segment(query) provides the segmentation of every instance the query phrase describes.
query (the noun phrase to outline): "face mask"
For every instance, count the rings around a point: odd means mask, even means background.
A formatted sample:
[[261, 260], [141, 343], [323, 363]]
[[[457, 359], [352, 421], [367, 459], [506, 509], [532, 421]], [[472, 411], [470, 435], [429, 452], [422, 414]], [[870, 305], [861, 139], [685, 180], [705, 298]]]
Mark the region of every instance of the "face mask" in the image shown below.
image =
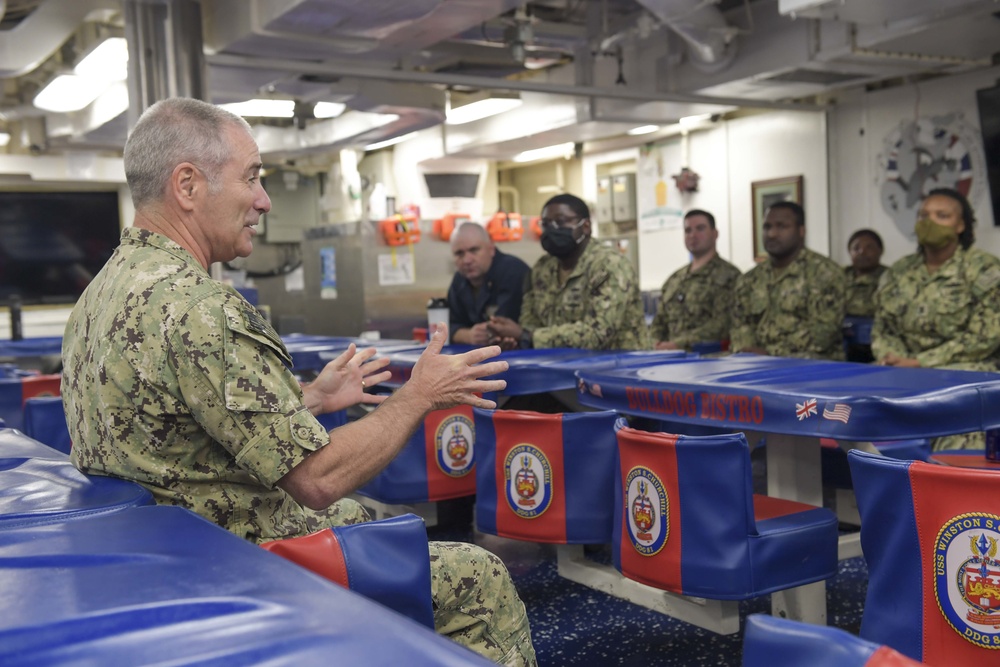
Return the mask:
[[574, 238], [574, 232], [577, 227], [572, 228], [563, 228], [545, 229], [542, 234], [541, 239], [541, 247], [550, 255], [559, 258], [563, 258], [572, 254], [577, 246], [584, 238], [578, 240]]
[[944, 248], [957, 241], [958, 236], [953, 228], [937, 224], [931, 220], [926, 218], [918, 221], [915, 226], [915, 230], [918, 243], [922, 246], [934, 250], [938, 250]]

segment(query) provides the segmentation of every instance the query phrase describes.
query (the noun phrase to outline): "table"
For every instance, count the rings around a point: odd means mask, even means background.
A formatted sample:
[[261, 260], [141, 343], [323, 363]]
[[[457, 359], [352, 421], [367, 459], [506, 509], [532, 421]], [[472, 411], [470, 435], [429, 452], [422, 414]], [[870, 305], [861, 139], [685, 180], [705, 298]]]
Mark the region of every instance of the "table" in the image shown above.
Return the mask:
[[61, 367], [61, 353], [62, 337], [37, 337], [18, 340], [0, 340], [0, 364], [10, 363], [19, 368], [39, 371], [43, 373], [54, 373]]
[[[573, 348], [552, 348], [548, 349], [521, 349], [502, 352], [496, 359], [508, 362], [509, 370], [494, 377], [507, 380], [507, 387], [501, 392], [501, 396], [517, 396], [549, 392], [558, 392], [572, 390], [574, 400], [577, 382], [576, 371], [583, 369], [591, 370], [632, 367], [661, 363], [670, 359], [691, 358], [689, 354], [682, 351], [598, 351]], [[423, 350], [410, 348], [384, 351], [391, 361], [388, 368], [393, 377], [384, 385], [395, 389], [408, 379], [411, 371]], [[459, 354], [472, 350], [473, 346], [461, 345], [448, 345], [441, 350], [445, 354]]]
[[359, 349], [374, 347], [382, 353], [400, 350], [422, 350], [425, 345], [418, 342], [394, 339], [374, 340], [353, 337], [345, 337], [293, 334], [281, 338], [292, 358], [292, 370], [296, 373], [318, 372], [328, 363], [337, 357], [353, 343]]
[[931, 455], [929, 459], [931, 462], [940, 464], [966, 468], [973, 468], [987, 470], [1000, 471], [1000, 461], [989, 460], [985, 458], [984, 450], [963, 450], [950, 452], [946, 451]]
[[[747, 432], [752, 443], [756, 434], [767, 434], [768, 494], [822, 506], [819, 437], [833, 438], [846, 447], [870, 448], [870, 441], [931, 437], [1000, 427], [1000, 374], [932, 369], [912, 369], [850, 363], [741, 354], [722, 358], [679, 359], [664, 364], [579, 371], [579, 401], [584, 405], [673, 422]], [[823, 582], [772, 596], [773, 610], [793, 617], [804, 613], [812, 622], [825, 623], [825, 588]], [[842, 539], [839, 556], [843, 558], [861, 554], [857, 535]], [[809, 613], [822, 608], [822, 614]]]
[[0, 663], [44, 665], [83, 664], [261, 665], [326, 664], [486, 665], [485, 661], [460, 646], [357, 594], [333, 584], [226, 531], [181, 507], [149, 506], [85, 518], [31, 525], [9, 525], [0, 530], [0, 587], [5, 593], [0, 618]]

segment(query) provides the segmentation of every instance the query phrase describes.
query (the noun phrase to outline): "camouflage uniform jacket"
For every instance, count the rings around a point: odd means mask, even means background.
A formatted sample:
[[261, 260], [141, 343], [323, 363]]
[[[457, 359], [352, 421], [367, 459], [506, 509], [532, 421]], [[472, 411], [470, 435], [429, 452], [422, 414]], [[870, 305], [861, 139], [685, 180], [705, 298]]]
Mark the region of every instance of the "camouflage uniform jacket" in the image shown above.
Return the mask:
[[845, 267], [844, 272], [847, 282], [846, 316], [874, 318], [875, 310], [874, 295], [881, 277], [888, 268], [880, 264], [872, 273], [859, 275], [855, 274], [853, 266]]
[[536, 262], [527, 279], [520, 324], [533, 333], [533, 343], [536, 348], [571, 347], [598, 350], [624, 350], [647, 349], [651, 346], [635, 270], [623, 255], [591, 238], [565, 285], [559, 285], [559, 261], [554, 257], [545, 255]]
[[157, 502], [184, 506], [238, 535], [256, 542], [308, 533], [306, 512], [275, 483], [311, 452], [329, 443], [328, 431], [303, 407], [301, 387], [284, 364], [290, 359], [278, 335], [235, 290], [211, 279], [205, 269], [182, 247], [151, 231], [129, 228], [123, 231], [121, 244], [84, 293], [70, 316], [63, 344], [64, 373], [62, 391], [73, 444], [72, 460], [83, 472], [131, 479], [151, 490]]
[[922, 254], [918, 253], [900, 259], [886, 273], [876, 294], [877, 309], [872, 335], [872, 347], [876, 360], [891, 352], [904, 357], [918, 359], [922, 366], [997, 371], [1000, 358], [1000, 260], [982, 250], [958, 248], [953, 256], [932, 274], [926, 270]]
[[758, 347], [775, 356], [821, 358], [843, 360], [842, 325], [844, 317], [846, 279], [841, 267], [831, 260], [803, 247], [797, 258], [783, 270], [777, 272], [768, 259], [738, 278], [736, 285], [731, 336], [731, 349], [737, 352], [747, 348]]
[[740, 275], [740, 270], [716, 254], [709, 262], [693, 273], [690, 269], [690, 264], [673, 273], [664, 283], [658, 310], [652, 325], [652, 335], [655, 341], [671, 341], [690, 352], [692, 344], [702, 342], [717, 342], [729, 339], [734, 284]]

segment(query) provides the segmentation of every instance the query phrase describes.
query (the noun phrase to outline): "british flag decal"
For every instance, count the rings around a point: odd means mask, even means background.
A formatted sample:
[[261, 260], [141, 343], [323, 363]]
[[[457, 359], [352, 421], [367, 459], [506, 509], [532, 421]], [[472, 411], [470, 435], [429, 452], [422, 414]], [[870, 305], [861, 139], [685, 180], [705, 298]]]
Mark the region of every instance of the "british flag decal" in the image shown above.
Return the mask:
[[796, 403], [796, 416], [799, 421], [801, 421], [809, 417], [817, 414], [817, 399], [811, 398], [812, 399], [807, 399], [802, 403]]

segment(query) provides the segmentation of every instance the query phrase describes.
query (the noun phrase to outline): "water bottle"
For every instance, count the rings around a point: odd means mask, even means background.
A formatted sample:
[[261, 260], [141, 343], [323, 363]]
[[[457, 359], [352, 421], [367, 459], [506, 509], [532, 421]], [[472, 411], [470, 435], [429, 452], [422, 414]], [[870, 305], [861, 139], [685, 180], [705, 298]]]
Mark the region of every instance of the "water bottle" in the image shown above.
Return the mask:
[[428, 329], [428, 337], [433, 333], [435, 324], [440, 323], [448, 324], [449, 320], [449, 310], [447, 300], [443, 298], [433, 298], [429, 300], [427, 307]]

